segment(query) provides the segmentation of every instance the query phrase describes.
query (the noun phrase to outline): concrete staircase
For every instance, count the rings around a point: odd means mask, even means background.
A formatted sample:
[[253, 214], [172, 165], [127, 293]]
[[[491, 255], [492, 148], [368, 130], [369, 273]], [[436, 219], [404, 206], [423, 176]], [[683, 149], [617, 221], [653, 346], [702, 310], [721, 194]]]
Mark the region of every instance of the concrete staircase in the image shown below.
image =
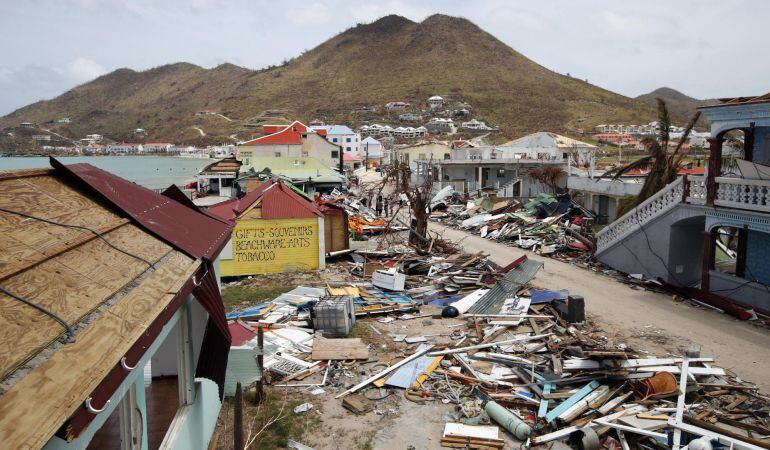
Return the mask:
[[683, 178], [678, 179], [597, 233], [597, 243], [595, 259], [617, 270], [632, 274], [642, 274], [647, 278], [662, 278], [670, 282], [685, 286], [697, 283], [700, 279], [702, 255], [703, 233], [705, 226], [705, 209], [704, 205], [685, 203]]

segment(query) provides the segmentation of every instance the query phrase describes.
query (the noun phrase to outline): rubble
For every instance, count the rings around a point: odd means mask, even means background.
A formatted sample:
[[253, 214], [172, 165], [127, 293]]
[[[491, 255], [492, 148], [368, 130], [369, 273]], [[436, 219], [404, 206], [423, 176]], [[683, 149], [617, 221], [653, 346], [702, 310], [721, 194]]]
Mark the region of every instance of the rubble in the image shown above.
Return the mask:
[[569, 194], [555, 195], [542, 193], [524, 205], [514, 200], [499, 199], [494, 194], [471, 199], [443, 189], [436, 197], [443, 195], [443, 200], [433, 198], [431, 219], [445, 225], [466, 230], [479, 235], [483, 238], [500, 241], [509, 245], [533, 251], [540, 255], [567, 261], [579, 260], [586, 261], [594, 249], [594, 238], [592, 229], [595, 217], [592, 212], [571, 201]]
[[[330, 283], [325, 287], [299, 287], [265, 303], [227, 316], [240, 326], [264, 330], [264, 381], [277, 387], [302, 389], [320, 398], [337, 399], [350, 414], [389, 416], [434, 402], [453, 407], [446, 417], [440, 445], [449, 448], [509, 448], [517, 442], [533, 447], [552, 445], [556, 442], [578, 448], [667, 448], [707, 444], [741, 449], [770, 448], [769, 399], [754, 386], [741, 380], [695, 348], [685, 354], [651, 355], [611, 339], [584, 313], [586, 299], [565, 290], [533, 289], [529, 283], [543, 263], [523, 257], [502, 268], [490, 262], [485, 254], [420, 255], [406, 247], [387, 251], [365, 251], [351, 255], [351, 261], [335, 263], [348, 269], [352, 283]], [[350, 330], [373, 330], [366, 339], [345, 337], [319, 324], [313, 309], [332, 296], [343, 296], [342, 303], [353, 304], [355, 325]], [[395, 290], [374, 286], [372, 276], [380, 271], [403, 275], [403, 286], [392, 285]], [[449, 304], [458, 310], [459, 318], [445, 318], [439, 312]]]

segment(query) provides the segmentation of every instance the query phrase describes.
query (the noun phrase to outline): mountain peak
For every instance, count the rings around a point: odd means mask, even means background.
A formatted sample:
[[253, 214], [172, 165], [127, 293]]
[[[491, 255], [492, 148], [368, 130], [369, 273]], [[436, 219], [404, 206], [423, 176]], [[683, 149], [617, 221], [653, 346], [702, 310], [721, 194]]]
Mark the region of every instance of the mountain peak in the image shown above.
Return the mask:
[[356, 27], [355, 30], [367, 32], [386, 33], [391, 33], [399, 30], [406, 26], [415, 24], [414, 22], [405, 17], [393, 14], [382, 17], [374, 22], [366, 24], [362, 24]]

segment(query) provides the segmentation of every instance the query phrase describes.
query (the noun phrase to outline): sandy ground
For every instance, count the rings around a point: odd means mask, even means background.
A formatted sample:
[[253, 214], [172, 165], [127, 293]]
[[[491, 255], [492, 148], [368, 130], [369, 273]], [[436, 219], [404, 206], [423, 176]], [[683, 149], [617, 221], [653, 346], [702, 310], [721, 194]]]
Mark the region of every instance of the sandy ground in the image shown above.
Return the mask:
[[504, 265], [524, 254], [544, 262], [545, 266], [532, 281], [538, 287], [553, 289], [565, 289], [585, 297], [587, 311], [606, 327], [608, 335], [615, 335], [637, 348], [656, 353], [681, 351], [693, 344], [701, 345], [701, 355], [714, 357], [718, 366], [732, 371], [743, 379], [756, 383], [765, 392], [770, 391], [770, 349], [768, 345], [770, 333], [765, 329], [714, 311], [696, 308], [673, 300], [670, 296], [639, 289], [634, 289], [609, 277], [558, 261], [541, 257], [533, 253], [489, 240], [431, 222], [428, 230], [439, 233], [445, 238], [461, 243], [466, 252], [484, 251], [489, 254], [493, 262]]

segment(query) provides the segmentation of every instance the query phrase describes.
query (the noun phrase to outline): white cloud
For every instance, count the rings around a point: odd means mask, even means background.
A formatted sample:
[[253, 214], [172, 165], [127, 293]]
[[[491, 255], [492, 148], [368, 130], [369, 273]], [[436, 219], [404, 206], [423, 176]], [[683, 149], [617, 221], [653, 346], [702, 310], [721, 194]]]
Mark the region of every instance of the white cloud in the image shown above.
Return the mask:
[[66, 63], [63, 67], [53, 69], [67, 78], [79, 83], [91, 80], [106, 73], [107, 71], [102, 65], [90, 59], [82, 57], [78, 57]]
[[332, 19], [332, 15], [328, 7], [323, 3], [319, 1], [309, 3], [301, 2], [298, 6], [285, 9], [285, 15], [288, 20], [295, 25], [306, 26], [312, 25], [315, 26], [324, 24], [328, 22]]

